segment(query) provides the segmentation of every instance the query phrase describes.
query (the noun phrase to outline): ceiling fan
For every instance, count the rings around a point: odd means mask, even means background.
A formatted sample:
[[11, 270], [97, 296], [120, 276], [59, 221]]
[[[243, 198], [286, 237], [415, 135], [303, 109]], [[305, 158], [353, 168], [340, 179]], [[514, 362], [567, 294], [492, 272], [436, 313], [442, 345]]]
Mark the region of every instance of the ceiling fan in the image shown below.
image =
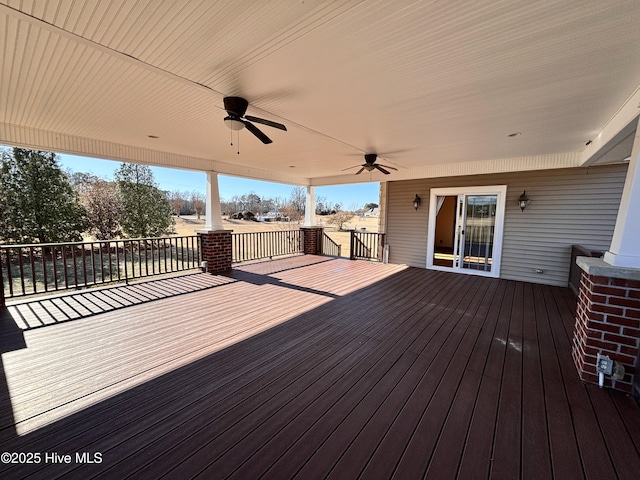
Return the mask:
[[224, 118], [225, 124], [232, 130], [238, 131], [246, 127], [254, 135], [265, 144], [272, 143], [272, 140], [251, 122], [259, 123], [265, 125], [285, 131], [287, 130], [286, 126], [282, 124], [253, 116], [245, 115], [249, 103], [246, 99], [239, 97], [225, 97], [223, 100], [224, 104], [224, 108], [227, 112], [228, 116]]
[[356, 172], [356, 176], [357, 175], [363, 172], [362, 171], [366, 170], [370, 172], [376, 169], [387, 175], [391, 173], [385, 169], [389, 169], [397, 171], [397, 169], [393, 167], [376, 163], [377, 158], [377, 154], [373, 153], [363, 155], [365, 159], [365, 164], [352, 166], [342, 170], [345, 171], [360, 166], [361, 168]]

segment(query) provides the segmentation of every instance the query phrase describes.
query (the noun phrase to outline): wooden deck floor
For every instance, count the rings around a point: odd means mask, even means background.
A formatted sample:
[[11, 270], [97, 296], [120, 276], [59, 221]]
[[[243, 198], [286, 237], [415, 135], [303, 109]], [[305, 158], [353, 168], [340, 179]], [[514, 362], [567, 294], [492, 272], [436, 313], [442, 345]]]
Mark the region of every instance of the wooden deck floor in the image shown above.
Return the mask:
[[0, 452], [40, 453], [39, 464], [0, 464], [0, 478], [126, 478], [349, 479], [480, 478], [637, 479], [640, 471], [640, 409], [632, 397], [584, 384], [578, 379], [570, 354], [574, 302], [568, 289], [325, 257], [302, 256], [236, 267], [230, 277], [194, 274], [13, 305], [1, 320], [2, 362], [0, 385]]

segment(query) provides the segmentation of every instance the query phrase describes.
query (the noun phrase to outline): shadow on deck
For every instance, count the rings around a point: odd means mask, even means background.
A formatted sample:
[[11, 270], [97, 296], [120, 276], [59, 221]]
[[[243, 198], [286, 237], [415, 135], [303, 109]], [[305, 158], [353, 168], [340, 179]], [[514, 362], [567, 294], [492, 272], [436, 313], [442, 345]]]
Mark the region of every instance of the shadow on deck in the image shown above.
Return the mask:
[[[631, 397], [580, 382], [570, 354], [574, 301], [568, 289], [340, 259], [305, 256], [238, 266], [228, 278], [199, 274], [141, 283], [133, 290], [102, 289], [99, 298], [122, 298], [109, 309], [85, 292], [71, 296], [80, 306], [67, 311], [50, 298], [31, 304], [32, 320], [14, 312], [2, 319], [3, 337], [4, 389], [0, 388], [0, 451], [41, 453], [39, 463], [0, 466], [3, 478], [57, 478], [162, 478], [429, 478], [635, 478], [640, 470], [640, 409]], [[161, 292], [158, 299], [138, 295], [149, 288]], [[195, 290], [176, 293], [183, 280]], [[53, 461], [70, 454], [70, 464]]]

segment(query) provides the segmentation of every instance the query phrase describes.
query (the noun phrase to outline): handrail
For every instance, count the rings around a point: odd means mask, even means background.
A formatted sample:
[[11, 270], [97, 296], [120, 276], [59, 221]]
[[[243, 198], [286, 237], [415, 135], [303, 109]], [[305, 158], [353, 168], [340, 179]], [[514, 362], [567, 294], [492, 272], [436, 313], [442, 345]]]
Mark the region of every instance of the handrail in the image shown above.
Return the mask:
[[31, 244], [0, 244], [0, 307], [7, 299], [42, 293], [83, 288], [96, 285], [127, 281], [132, 279], [198, 268], [200, 264], [200, 244], [197, 236], [177, 236], [173, 237], [141, 238], [104, 241]]

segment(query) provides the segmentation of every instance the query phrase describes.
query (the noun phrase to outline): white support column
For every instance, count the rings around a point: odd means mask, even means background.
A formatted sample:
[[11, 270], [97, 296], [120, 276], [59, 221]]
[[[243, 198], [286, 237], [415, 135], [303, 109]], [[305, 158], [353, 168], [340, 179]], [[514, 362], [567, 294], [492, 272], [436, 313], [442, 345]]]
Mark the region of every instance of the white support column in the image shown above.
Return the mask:
[[217, 231], [225, 229], [222, 223], [221, 209], [218, 182], [218, 172], [207, 172], [206, 204], [206, 217], [204, 230], [209, 231]]
[[304, 226], [307, 227], [316, 226], [315, 207], [315, 199], [314, 186], [309, 185], [306, 188], [305, 219], [304, 222]]
[[640, 268], [640, 170], [638, 165], [640, 161], [640, 128], [636, 130], [635, 138], [619, 209], [610, 249], [604, 256], [604, 261], [614, 266], [634, 268]]

